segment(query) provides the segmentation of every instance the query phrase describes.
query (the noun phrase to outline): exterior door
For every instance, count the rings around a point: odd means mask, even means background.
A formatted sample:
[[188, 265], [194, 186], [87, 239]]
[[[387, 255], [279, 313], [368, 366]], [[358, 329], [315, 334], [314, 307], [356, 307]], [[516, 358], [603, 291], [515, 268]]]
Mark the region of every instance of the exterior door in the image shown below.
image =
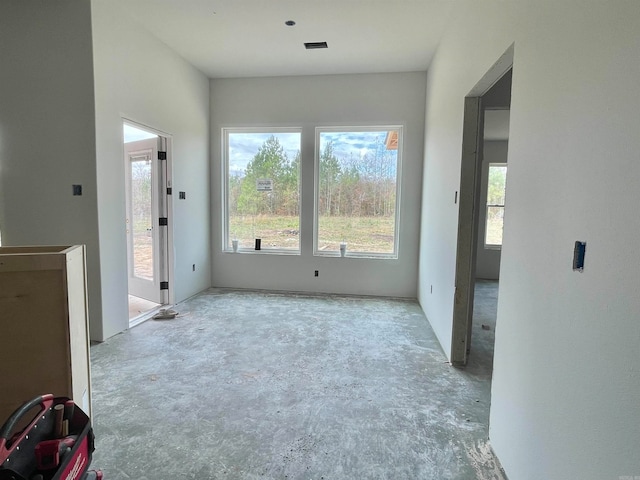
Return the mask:
[[126, 229], [127, 241], [129, 294], [157, 303], [164, 303], [160, 283], [163, 277], [163, 263], [160, 259], [161, 235], [159, 226], [160, 184], [158, 153], [159, 137], [124, 144], [125, 148], [126, 192]]

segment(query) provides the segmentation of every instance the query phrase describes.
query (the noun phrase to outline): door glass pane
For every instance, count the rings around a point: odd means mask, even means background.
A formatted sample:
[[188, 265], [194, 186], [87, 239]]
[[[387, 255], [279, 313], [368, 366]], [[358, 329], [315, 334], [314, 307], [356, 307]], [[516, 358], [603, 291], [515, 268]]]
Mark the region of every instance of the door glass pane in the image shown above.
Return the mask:
[[131, 203], [133, 251], [133, 270], [134, 276], [152, 281], [154, 276], [153, 261], [153, 252], [152, 229], [153, 225], [152, 212], [152, 168], [150, 154], [136, 156], [131, 159]]

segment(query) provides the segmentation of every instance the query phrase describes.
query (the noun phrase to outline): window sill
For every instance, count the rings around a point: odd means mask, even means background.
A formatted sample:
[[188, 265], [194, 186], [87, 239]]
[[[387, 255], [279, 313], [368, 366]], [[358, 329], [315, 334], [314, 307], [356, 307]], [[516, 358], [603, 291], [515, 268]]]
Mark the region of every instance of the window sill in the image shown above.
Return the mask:
[[383, 260], [397, 260], [398, 258], [397, 254], [381, 254], [358, 252], [351, 252], [347, 251], [346, 255], [343, 257], [341, 257], [340, 252], [334, 251], [330, 252], [326, 252], [315, 252], [314, 257], [342, 258], [356, 258], [360, 259]]
[[301, 254], [300, 250], [293, 250], [271, 249], [265, 249], [267, 248], [259, 250], [251, 249], [239, 249], [235, 252], [231, 249], [227, 249], [223, 250], [223, 253], [228, 254], [254, 254], [258, 255], [262, 254], [271, 255], [298, 256]]

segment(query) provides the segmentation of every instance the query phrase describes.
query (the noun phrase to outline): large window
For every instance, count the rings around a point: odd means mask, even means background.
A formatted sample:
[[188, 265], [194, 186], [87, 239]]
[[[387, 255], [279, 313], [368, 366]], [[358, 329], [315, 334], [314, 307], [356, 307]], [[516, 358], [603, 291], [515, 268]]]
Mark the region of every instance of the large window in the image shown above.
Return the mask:
[[398, 126], [381, 126], [375, 127], [341, 128], [316, 128], [316, 222], [315, 255], [367, 256], [397, 258], [397, 217], [399, 193], [398, 182], [401, 161], [402, 129]]
[[299, 130], [286, 129], [254, 130], [225, 129], [223, 133], [226, 171], [224, 249], [231, 251], [236, 243], [239, 251], [256, 250], [258, 245], [261, 251], [300, 252], [300, 206], [299, 202], [300, 154], [301, 134]]
[[485, 248], [501, 248], [503, 236], [503, 226], [505, 199], [505, 193], [507, 169], [507, 165], [503, 163], [489, 163], [487, 195], [485, 235]]

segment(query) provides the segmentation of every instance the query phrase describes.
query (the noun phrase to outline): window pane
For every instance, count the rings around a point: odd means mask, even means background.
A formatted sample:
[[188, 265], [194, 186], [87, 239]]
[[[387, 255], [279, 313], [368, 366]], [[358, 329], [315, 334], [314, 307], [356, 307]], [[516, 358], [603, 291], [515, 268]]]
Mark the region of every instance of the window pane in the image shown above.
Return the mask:
[[490, 246], [501, 246], [502, 244], [505, 195], [507, 168], [506, 164], [489, 164], [487, 196], [487, 213], [485, 229], [485, 245]]
[[487, 245], [502, 245], [503, 227], [504, 207], [487, 206], [487, 213], [486, 234], [485, 243]]
[[299, 184], [300, 162], [300, 132], [227, 132], [227, 148], [226, 152], [228, 169], [227, 202], [227, 220], [226, 249], [231, 249], [232, 239], [238, 239], [239, 248], [255, 249], [255, 239], [261, 239], [261, 249], [286, 249], [299, 250]]
[[505, 201], [505, 190], [507, 169], [506, 165], [490, 165], [489, 170], [488, 190], [487, 199], [487, 205], [504, 205]]
[[318, 213], [317, 252], [339, 252], [341, 242], [347, 243], [347, 253], [396, 254], [396, 237], [395, 226], [398, 162], [398, 151], [400, 128], [391, 129], [344, 131], [323, 131], [319, 133], [318, 158]]

